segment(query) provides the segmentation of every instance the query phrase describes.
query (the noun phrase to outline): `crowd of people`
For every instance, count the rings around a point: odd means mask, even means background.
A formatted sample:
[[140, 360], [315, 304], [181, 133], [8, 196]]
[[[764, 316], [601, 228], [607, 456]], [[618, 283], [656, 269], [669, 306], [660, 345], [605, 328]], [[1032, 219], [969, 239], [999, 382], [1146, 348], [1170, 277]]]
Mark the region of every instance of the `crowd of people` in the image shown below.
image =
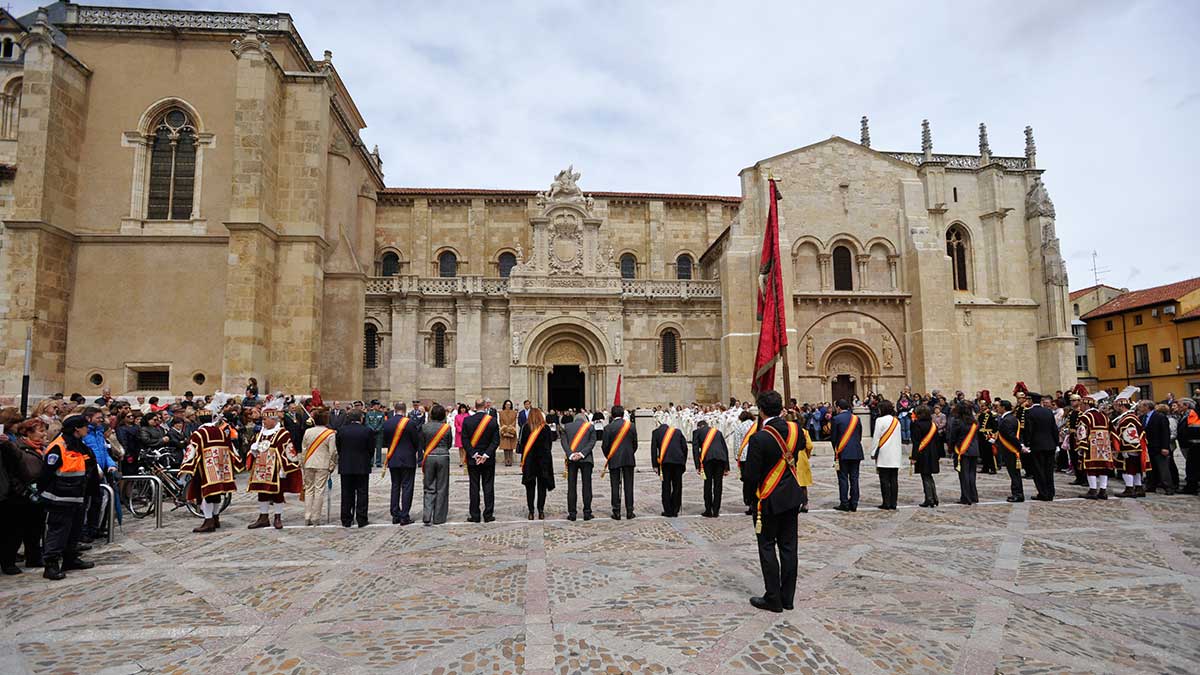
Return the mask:
[[[120, 522], [128, 492], [120, 476], [138, 473], [143, 457], [152, 456], [188, 476], [187, 497], [200, 505], [204, 521], [194, 532], [209, 533], [221, 527], [218, 505], [225, 494], [239, 490], [236, 474], [249, 473], [244, 489], [257, 494], [258, 514], [248, 528], [280, 528], [287, 493], [303, 500], [305, 525], [315, 525], [333, 475], [339, 474], [342, 527], [369, 524], [368, 477], [376, 469], [391, 479], [389, 510], [393, 525], [412, 525], [412, 500], [420, 476], [424, 526], [447, 522], [451, 466], [455, 463], [468, 475], [469, 522], [494, 521], [496, 465], [519, 465], [529, 519], [544, 519], [547, 494], [556, 488], [556, 448], [563, 463], [568, 520], [593, 519], [592, 470], [609, 475], [612, 519], [635, 518], [633, 479], [638, 443], [634, 414], [617, 405], [607, 411], [541, 410], [525, 400], [519, 408], [507, 400], [497, 409], [489, 398], [452, 406], [358, 401], [325, 403], [316, 389], [306, 398], [260, 393], [252, 379], [243, 396], [186, 394], [178, 400], [115, 399], [107, 389], [95, 400], [57, 395], [38, 403], [26, 418], [15, 408], [0, 409], [2, 463], [0, 475], [0, 563], [5, 574], [20, 574], [20, 567], [43, 567], [46, 578], [62, 578], [68, 570], [91, 567], [80, 555], [106, 535], [107, 485], [114, 487], [116, 519]], [[874, 393], [865, 400], [803, 405], [791, 400], [773, 417], [751, 402], [657, 407], [651, 411], [650, 466], [662, 479], [662, 516], [680, 516], [683, 479], [690, 466], [703, 483], [705, 517], [720, 517], [724, 477], [737, 468], [745, 511], [762, 523], [762, 479], [772, 472], [750, 459], [752, 437], [781, 436], [797, 486], [798, 512], [807, 512], [813, 439], [831, 442], [839, 485], [838, 510], [856, 512], [859, 502], [859, 469], [869, 451], [879, 477], [882, 509], [897, 509], [899, 473], [906, 466], [922, 480], [925, 508], [940, 505], [934, 478], [947, 456], [960, 481], [959, 504], [978, 503], [975, 473], [1005, 470], [1011, 479], [1010, 502], [1025, 501], [1023, 479], [1033, 479], [1038, 500], [1054, 499], [1054, 470], [1073, 473], [1089, 499], [1108, 499], [1107, 480], [1118, 475], [1126, 487], [1117, 497], [1138, 498], [1153, 490], [1197, 494], [1200, 465], [1200, 423], [1193, 398], [1135, 403], [1128, 391], [1115, 396], [1083, 390], [1037, 395], [1018, 383], [1011, 399], [994, 399], [985, 390], [972, 398], [901, 391], [894, 402]], [[1182, 487], [1173, 452], [1177, 447], [1187, 460]], [[768, 416], [780, 420], [779, 431], [762, 426]]]

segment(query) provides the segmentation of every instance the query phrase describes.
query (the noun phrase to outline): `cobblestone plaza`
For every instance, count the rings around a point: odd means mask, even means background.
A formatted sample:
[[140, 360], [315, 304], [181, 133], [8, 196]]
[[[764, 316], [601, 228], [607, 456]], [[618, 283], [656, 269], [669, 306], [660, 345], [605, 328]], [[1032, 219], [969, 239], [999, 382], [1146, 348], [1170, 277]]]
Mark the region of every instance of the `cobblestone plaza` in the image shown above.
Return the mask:
[[[250, 497], [239, 493], [214, 535], [191, 535], [197, 521], [180, 510], [166, 515], [163, 529], [128, 516], [114, 543], [90, 552], [98, 567], [53, 584], [30, 572], [0, 580], [0, 673], [337, 673], [374, 671], [398, 673], [1194, 673], [1200, 671], [1200, 564], [1199, 499], [1184, 496], [1088, 502], [1059, 475], [1059, 502], [1006, 504], [1007, 477], [980, 475], [980, 505], [876, 511], [877, 479], [864, 470], [860, 512], [836, 513], [836, 479], [826, 457], [815, 458], [811, 513], [800, 517], [800, 578], [795, 610], [778, 615], [756, 611], [746, 599], [762, 591], [751, 519], [741, 514], [739, 483], [731, 479], [720, 519], [701, 518], [701, 489], [694, 473], [685, 479], [683, 518], [660, 519], [659, 480], [646, 469], [637, 474], [636, 521], [608, 519], [608, 481], [596, 481], [595, 521], [565, 521], [565, 484], [549, 495], [546, 521], [525, 521], [524, 494], [517, 475], [502, 469], [497, 479], [497, 523], [466, 524], [466, 478], [456, 468], [451, 487], [450, 525], [434, 527], [387, 525], [387, 480], [371, 477], [371, 527], [303, 527], [300, 503], [288, 501], [284, 531], [244, 529], [257, 512]], [[944, 465], [938, 486], [944, 504], [957, 500], [956, 474]], [[919, 480], [901, 478], [900, 504], [921, 501]]]

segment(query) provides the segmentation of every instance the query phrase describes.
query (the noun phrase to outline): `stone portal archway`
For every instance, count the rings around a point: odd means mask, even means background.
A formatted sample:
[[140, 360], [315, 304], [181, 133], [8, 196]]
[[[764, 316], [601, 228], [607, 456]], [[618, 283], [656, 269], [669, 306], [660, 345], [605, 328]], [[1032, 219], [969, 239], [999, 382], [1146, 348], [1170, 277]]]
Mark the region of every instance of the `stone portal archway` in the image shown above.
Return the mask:
[[615, 367], [609, 354], [606, 338], [601, 330], [586, 320], [576, 317], [560, 317], [547, 321], [532, 329], [518, 364], [514, 365], [512, 380], [515, 385], [525, 384], [528, 398], [540, 407], [560, 409], [574, 407], [596, 408], [603, 405], [606, 395], [609, 369]]
[[861, 398], [874, 390], [880, 375], [879, 360], [869, 346], [856, 340], [847, 339], [834, 342], [822, 355], [819, 370], [823, 387], [831, 402], [841, 397], [849, 399], [856, 395]]

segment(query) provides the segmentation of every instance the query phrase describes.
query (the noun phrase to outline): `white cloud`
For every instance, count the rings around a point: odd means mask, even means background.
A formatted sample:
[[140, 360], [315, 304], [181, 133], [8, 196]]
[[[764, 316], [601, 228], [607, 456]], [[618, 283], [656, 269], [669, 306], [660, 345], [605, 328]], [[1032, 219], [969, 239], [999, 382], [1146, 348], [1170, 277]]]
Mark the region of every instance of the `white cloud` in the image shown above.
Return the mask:
[[202, 2], [137, 4], [289, 12], [313, 53], [331, 48], [336, 65], [369, 124], [363, 140], [380, 146], [390, 186], [542, 188], [568, 162], [582, 171], [584, 189], [738, 194], [737, 171], [760, 159], [837, 134], [857, 140], [859, 116], [868, 114], [875, 148], [918, 150], [921, 118], [929, 118], [938, 151], [975, 152], [978, 122], [987, 122], [994, 154], [1022, 154], [1024, 125], [1036, 127], [1039, 166], [1058, 210], [1058, 232], [1070, 257], [1073, 287], [1091, 284], [1090, 253], [1094, 248], [1115, 277], [1137, 264], [1136, 285], [1164, 283], [1189, 274], [1188, 253], [1200, 233], [1196, 162], [1200, 147], [1195, 121], [1200, 95], [1200, 4], [1171, 2], [1114, 3], [1077, 0], [1041, 4], [1002, 2], [867, 3], [643, 2], [274, 2]]

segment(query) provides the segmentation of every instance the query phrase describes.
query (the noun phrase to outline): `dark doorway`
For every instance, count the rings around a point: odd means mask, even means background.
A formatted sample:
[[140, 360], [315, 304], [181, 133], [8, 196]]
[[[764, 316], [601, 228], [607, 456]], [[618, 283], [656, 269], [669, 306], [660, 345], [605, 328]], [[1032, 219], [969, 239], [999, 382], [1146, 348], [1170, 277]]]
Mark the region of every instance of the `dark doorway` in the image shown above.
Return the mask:
[[836, 377], [832, 383], [832, 403], [843, 399], [853, 404], [853, 398], [855, 394], [855, 384], [850, 375], [843, 374]]
[[583, 408], [585, 404], [585, 377], [579, 366], [555, 365], [548, 377], [548, 409], [563, 410], [573, 408]]

